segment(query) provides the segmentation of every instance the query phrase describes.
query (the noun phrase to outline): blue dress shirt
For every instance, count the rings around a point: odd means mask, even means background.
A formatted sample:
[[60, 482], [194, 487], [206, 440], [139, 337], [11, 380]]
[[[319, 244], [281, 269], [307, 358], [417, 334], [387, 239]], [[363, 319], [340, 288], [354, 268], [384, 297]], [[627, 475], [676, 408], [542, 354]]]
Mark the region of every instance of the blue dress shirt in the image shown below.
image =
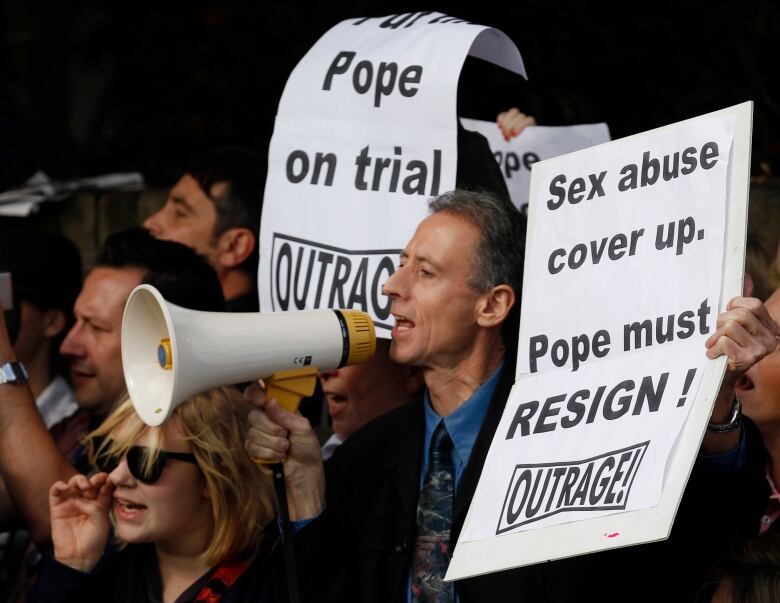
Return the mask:
[[[457, 493], [464, 470], [468, 464], [473, 447], [484, 420], [504, 365], [503, 361], [488, 380], [484, 383], [457, 409], [446, 417], [442, 417], [433, 410], [427, 388], [424, 393], [425, 433], [420, 481], [421, 491], [430, 461], [429, 457], [432, 435], [439, 423], [443, 421], [453, 443], [452, 456], [454, 471], [455, 488]], [[410, 564], [407, 582], [407, 603], [412, 603], [411, 587], [412, 580]], [[450, 543], [451, 548], [456, 543]], [[455, 594], [455, 601], [459, 600]]]
[[480, 386], [461, 406], [447, 417], [441, 417], [432, 408], [427, 387], [424, 394], [425, 424], [425, 437], [423, 445], [423, 455], [420, 479], [420, 491], [422, 488], [429, 464], [429, 455], [432, 436], [439, 423], [443, 421], [453, 443], [452, 457], [455, 474], [455, 486], [457, 492], [463, 472], [468, 464], [473, 447], [484, 420], [504, 364], [503, 361], [487, 381]]

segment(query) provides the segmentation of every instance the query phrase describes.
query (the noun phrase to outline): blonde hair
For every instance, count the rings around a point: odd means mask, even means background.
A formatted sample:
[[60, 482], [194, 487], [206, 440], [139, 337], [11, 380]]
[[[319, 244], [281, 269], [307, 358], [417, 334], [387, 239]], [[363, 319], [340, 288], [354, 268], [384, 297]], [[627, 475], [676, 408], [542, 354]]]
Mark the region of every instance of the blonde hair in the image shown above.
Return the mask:
[[[211, 504], [214, 530], [208, 547], [200, 557], [210, 568], [221, 563], [256, 554], [263, 537], [263, 527], [274, 517], [274, 497], [270, 477], [259, 470], [244, 448], [248, 427], [247, 415], [254, 406], [234, 388], [224, 387], [193, 396], [178, 406], [173, 412], [169, 421], [176, 420], [185, 438], [189, 442], [205, 481]], [[148, 468], [157, 458], [166, 426], [150, 427], [144, 424], [135, 412], [130, 401], [127, 397], [110, 416], [95, 430], [87, 436], [86, 443], [91, 463], [98, 467], [97, 458], [104, 456], [122, 458], [141, 436], [148, 432], [150, 436], [147, 445], [153, 452], [144, 459]]]

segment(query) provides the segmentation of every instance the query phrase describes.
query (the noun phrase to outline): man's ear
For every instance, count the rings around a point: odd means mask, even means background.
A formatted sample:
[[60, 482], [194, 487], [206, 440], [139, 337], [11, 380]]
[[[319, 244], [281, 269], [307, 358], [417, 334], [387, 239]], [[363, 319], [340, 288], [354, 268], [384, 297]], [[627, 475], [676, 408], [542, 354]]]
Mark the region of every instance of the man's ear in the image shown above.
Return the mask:
[[228, 229], [220, 235], [218, 242], [219, 257], [218, 261], [220, 266], [226, 268], [233, 268], [243, 263], [253, 252], [257, 244], [257, 238], [254, 232], [247, 228], [238, 227]]
[[43, 335], [48, 339], [52, 339], [56, 337], [66, 328], [67, 318], [63, 310], [50, 308], [44, 311], [42, 316], [43, 328]]
[[516, 300], [515, 293], [511, 286], [503, 284], [492, 288], [481, 296], [477, 305], [477, 314], [476, 321], [479, 326], [486, 328], [500, 326], [507, 318], [511, 309], [514, 305]]

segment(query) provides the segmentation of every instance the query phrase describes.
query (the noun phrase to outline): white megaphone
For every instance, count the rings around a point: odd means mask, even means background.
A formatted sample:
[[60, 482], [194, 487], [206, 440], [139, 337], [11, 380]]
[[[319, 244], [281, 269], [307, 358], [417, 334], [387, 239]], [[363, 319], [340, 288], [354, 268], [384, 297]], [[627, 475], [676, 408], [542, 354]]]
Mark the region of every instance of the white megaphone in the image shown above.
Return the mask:
[[308, 369], [312, 388], [317, 370], [327, 370], [365, 361], [373, 355], [376, 343], [373, 322], [368, 314], [352, 310], [324, 310], [266, 313], [226, 313], [189, 310], [166, 301], [156, 288], [141, 284], [132, 291], [125, 306], [121, 337], [122, 362], [127, 389], [136, 411], [147, 425], [156, 426], [164, 422], [178, 405], [193, 395], [223, 385], [241, 383], [292, 369]]

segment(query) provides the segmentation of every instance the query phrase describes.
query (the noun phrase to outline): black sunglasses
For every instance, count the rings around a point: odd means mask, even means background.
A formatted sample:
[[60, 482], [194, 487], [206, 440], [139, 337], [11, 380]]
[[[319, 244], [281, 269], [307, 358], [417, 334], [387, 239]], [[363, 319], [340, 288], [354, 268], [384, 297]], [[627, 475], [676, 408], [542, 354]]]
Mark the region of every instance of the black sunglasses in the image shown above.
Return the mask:
[[[168, 459], [197, 464], [195, 454], [160, 450], [152, 464], [147, 467], [147, 460], [153, 453], [152, 449], [142, 446], [132, 446], [127, 451], [126, 458], [129, 471], [134, 478], [145, 484], [151, 484], [159, 480]], [[97, 455], [96, 462], [99, 470], [110, 473], [119, 465], [122, 457], [108, 454]]]

